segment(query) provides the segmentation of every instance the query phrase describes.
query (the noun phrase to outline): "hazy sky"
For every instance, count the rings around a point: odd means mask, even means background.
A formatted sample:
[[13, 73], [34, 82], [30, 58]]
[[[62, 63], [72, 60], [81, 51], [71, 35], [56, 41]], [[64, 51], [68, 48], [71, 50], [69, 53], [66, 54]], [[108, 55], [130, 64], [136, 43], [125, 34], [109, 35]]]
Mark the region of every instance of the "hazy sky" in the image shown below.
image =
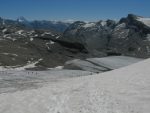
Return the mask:
[[30, 20], [36, 19], [39, 20], [43, 20], [41, 19], [48, 20], [65, 20], [69, 19], [78, 20], [82, 20], [93, 21], [103, 19], [118, 19], [125, 16], [129, 13], [132, 13], [137, 14], [143, 16], [150, 17], [150, 0], [0, 0], [0, 17], [15, 19], [20, 16], [23, 16]]

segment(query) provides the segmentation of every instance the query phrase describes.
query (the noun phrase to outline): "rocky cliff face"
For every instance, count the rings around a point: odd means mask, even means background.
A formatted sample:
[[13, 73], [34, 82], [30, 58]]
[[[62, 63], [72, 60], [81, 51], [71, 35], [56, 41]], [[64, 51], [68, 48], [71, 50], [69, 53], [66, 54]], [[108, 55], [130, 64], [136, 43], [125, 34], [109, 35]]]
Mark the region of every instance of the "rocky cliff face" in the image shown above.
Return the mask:
[[86, 23], [84, 22], [76, 22], [73, 24], [65, 31], [62, 39], [67, 41], [70, 42], [77, 42], [84, 45], [85, 48], [90, 52], [96, 51], [101, 52], [108, 55], [120, 55], [120, 54], [133, 56], [140, 57], [149, 57], [150, 53], [149, 49], [150, 47], [149, 37], [150, 33], [150, 20], [149, 18], [145, 18], [138, 16], [130, 14], [125, 18], [123, 18], [118, 22], [116, 22], [111, 20], [95, 22]]
[[105, 21], [93, 22], [87, 23], [81, 22], [77, 22], [73, 24], [64, 32], [63, 39], [64, 40], [71, 42], [77, 42], [83, 44], [87, 50], [87, 51], [92, 52], [94, 50], [99, 51], [99, 52], [104, 50], [104, 52], [107, 48], [107, 46], [109, 39], [109, 35], [110, 35], [112, 30], [115, 25], [115, 23], [116, 22], [112, 21], [107, 20], [109, 21]]
[[[113, 30], [111, 34], [111, 39], [108, 45], [109, 49], [113, 51], [116, 51], [123, 54], [128, 55], [140, 57], [149, 57], [150, 55], [150, 50], [149, 52], [150, 44], [149, 36], [150, 32], [150, 27], [147, 23], [143, 23], [146, 21], [142, 21], [140, 20], [145, 20], [145, 18], [129, 14], [127, 18], [123, 18], [121, 19]], [[150, 22], [150, 18], [148, 21]]]

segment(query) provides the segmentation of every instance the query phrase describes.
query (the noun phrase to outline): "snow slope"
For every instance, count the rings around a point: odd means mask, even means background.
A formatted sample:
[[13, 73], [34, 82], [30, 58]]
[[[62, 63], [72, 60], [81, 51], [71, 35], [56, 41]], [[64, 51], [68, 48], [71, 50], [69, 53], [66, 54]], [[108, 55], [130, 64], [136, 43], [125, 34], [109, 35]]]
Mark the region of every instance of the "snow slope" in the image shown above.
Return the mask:
[[143, 60], [143, 59], [133, 57], [123, 56], [108, 56], [110, 57], [98, 58], [88, 58], [87, 61], [91, 61], [92, 62], [100, 65], [104, 67], [106, 67], [110, 69], [116, 69], [130, 65], [134, 63], [136, 63]]
[[92, 75], [93, 73], [87, 71], [77, 70], [67, 70], [55, 68], [56, 69], [53, 69], [45, 71], [34, 71], [20, 70], [22, 71], [14, 70], [0, 71], [0, 94], [3, 93], [9, 93], [19, 91], [27, 90], [32, 89], [36, 89], [44, 86], [51, 83], [51, 82], [55, 82], [55, 83], [60, 81], [64, 79], [76, 77]]
[[97, 72], [95, 73], [100, 72], [98, 73], [108, 71], [115, 69], [116, 69], [130, 65], [138, 62], [144, 60], [140, 58], [139, 58], [124, 56], [107, 56], [109, 57], [95, 58], [89, 58], [85, 60], [75, 59], [76, 60], [67, 61], [65, 64], [64, 68], [69, 69], [81, 69], [85, 71], [95, 72]]
[[20, 91], [13, 93], [0, 94], [0, 113], [149, 113], [150, 111], [150, 68], [149, 70], [150, 64], [150, 59], [146, 60], [129, 66], [123, 68], [100, 74], [91, 76], [82, 77], [66, 79], [58, 82], [54, 82], [44, 87], [37, 89], [28, 90]]

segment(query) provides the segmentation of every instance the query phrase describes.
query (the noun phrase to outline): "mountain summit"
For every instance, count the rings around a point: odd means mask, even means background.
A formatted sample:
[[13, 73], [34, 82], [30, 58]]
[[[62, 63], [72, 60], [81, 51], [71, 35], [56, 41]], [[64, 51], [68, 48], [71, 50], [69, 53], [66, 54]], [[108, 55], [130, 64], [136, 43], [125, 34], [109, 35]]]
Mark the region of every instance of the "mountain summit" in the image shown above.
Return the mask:
[[28, 22], [28, 21], [25, 17], [21, 16], [17, 18], [17, 22], [22, 22], [20, 23]]

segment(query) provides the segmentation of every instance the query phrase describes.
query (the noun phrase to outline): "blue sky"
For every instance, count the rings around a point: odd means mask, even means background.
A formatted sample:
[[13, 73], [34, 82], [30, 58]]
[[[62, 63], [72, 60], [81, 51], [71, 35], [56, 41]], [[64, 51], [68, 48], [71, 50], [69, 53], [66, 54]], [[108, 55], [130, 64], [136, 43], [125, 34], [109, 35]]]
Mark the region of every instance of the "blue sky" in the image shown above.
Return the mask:
[[20, 16], [23, 16], [30, 20], [34, 20], [35, 19], [40, 20], [44, 19], [45, 20], [68, 20], [66, 19], [81, 20], [94, 21], [102, 19], [118, 19], [122, 17], [125, 17], [127, 14], [132, 13], [137, 14], [143, 16], [150, 17], [150, 0], [0, 0], [0, 15], [1, 17], [15, 19]]

